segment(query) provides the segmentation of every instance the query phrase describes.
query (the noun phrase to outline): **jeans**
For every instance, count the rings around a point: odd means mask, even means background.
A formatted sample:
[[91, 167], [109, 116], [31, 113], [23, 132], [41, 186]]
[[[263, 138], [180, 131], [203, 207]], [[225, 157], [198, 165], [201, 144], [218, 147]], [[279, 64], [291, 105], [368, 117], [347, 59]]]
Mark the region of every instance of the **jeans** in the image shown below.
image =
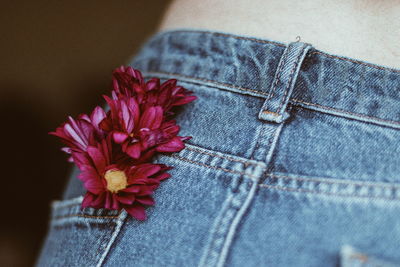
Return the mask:
[[163, 182], [155, 194], [156, 205], [147, 208], [148, 220], [139, 221], [127, 216], [126, 212], [87, 208], [79, 210], [84, 190], [74, 171], [62, 200], [53, 202], [49, 232], [38, 261], [37, 266], [346, 266], [400, 266], [400, 71], [322, 52], [303, 42], [282, 43], [222, 33], [191, 30], [164, 31], [153, 35], [129, 64], [142, 71], [147, 78], [177, 79], [179, 84], [194, 92], [198, 99], [180, 109], [176, 117], [182, 136], [192, 136], [185, 149], [178, 153], [156, 155], [154, 162], [174, 166], [169, 172], [172, 177]]

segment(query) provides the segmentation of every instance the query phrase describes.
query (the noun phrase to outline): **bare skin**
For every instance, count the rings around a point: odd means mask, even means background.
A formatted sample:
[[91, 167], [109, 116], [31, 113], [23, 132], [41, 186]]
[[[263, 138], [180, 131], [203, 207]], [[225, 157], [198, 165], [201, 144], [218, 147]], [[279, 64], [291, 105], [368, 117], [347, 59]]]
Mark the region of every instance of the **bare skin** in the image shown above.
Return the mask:
[[174, 0], [170, 6], [158, 30], [184, 29], [183, 28], [212, 30], [262, 38], [287, 43], [296, 40], [297, 35], [301, 37], [301, 41], [310, 43], [316, 48], [329, 53], [340, 55], [400, 70], [400, 0], [304, 0], [300, 1], [288, 0]]

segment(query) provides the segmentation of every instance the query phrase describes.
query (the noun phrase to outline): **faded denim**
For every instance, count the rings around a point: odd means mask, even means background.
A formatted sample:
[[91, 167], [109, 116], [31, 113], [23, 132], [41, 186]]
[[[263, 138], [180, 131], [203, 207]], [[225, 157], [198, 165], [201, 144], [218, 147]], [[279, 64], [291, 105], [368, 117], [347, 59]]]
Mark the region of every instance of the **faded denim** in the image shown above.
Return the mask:
[[159, 155], [153, 161], [175, 166], [170, 172], [172, 177], [163, 182], [155, 194], [156, 206], [147, 208], [148, 219], [143, 222], [130, 218], [123, 212], [79, 208], [84, 191], [74, 172], [62, 200], [53, 203], [50, 230], [37, 265], [42, 266], [345, 266], [400, 266], [400, 71], [333, 55], [317, 50], [307, 43], [295, 42], [288, 44], [222, 33], [185, 30], [160, 32], [148, 40], [129, 64], [143, 72], [146, 77], [176, 78], [181, 85], [193, 91], [199, 99], [179, 109], [176, 119], [181, 128], [181, 135], [193, 136], [183, 151], [169, 155]]

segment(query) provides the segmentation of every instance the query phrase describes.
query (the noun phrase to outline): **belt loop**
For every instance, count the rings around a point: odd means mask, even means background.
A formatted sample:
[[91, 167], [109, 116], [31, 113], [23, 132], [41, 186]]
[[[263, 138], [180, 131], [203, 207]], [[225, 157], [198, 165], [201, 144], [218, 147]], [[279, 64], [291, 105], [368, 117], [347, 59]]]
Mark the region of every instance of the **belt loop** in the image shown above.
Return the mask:
[[270, 92], [261, 109], [258, 115], [259, 119], [273, 122], [280, 123], [287, 119], [289, 115], [286, 110], [287, 105], [291, 96], [301, 65], [308, 51], [312, 47], [310, 44], [301, 42], [291, 42], [286, 48], [282, 55], [276, 71], [274, 79], [271, 86]]

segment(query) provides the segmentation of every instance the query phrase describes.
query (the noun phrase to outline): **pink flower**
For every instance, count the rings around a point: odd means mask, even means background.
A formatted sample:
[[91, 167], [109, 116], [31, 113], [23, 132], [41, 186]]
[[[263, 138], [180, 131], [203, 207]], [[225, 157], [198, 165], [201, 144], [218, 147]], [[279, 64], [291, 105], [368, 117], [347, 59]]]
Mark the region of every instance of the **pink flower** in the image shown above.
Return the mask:
[[145, 109], [151, 106], [161, 106], [165, 112], [169, 112], [172, 107], [183, 105], [195, 100], [198, 97], [191, 95], [193, 92], [188, 90], [181, 86], [177, 86], [177, 79], [171, 79], [161, 84], [159, 78], [153, 78], [146, 82], [145, 83], [140, 72], [130, 67], [124, 67], [122, 66], [113, 72], [113, 78], [114, 98], [121, 96], [136, 97], [141, 107]]
[[169, 80], [160, 85], [160, 79], [154, 78], [145, 82], [140, 72], [130, 67], [121, 67], [113, 72], [113, 85], [112, 98], [104, 96], [110, 110], [106, 113], [101, 107], [96, 107], [90, 115], [82, 114], [75, 119], [71, 117], [51, 134], [59, 137], [66, 146], [62, 150], [71, 155], [69, 160], [75, 163], [81, 171], [78, 177], [82, 182], [87, 191], [82, 204], [82, 208], [86, 207], [101, 208], [117, 210], [126, 210], [131, 216], [143, 221], [146, 217], [145, 206], [154, 205], [152, 195], [162, 180], [171, 176], [166, 171], [172, 168], [163, 164], [152, 164], [151, 160], [155, 153], [166, 152], [177, 152], [185, 148], [184, 141], [190, 139], [190, 136], [178, 136], [180, 128], [172, 118], [173, 112], [173, 107], [183, 105], [196, 99], [191, 92], [180, 86], [176, 85], [177, 80]]
[[58, 127], [55, 132], [50, 132], [49, 134], [57, 136], [62, 140], [66, 147], [62, 148], [63, 151], [69, 154], [73, 151], [85, 151], [89, 145], [94, 145], [100, 140], [104, 137], [104, 131], [98, 126], [101, 121], [106, 117], [106, 114], [101, 107], [96, 107], [91, 114], [90, 117], [88, 115], [84, 114], [79, 115], [77, 119], [73, 119], [72, 117], [69, 117], [67, 122]]
[[130, 159], [120, 157], [118, 151], [114, 152], [110, 137], [103, 140], [95, 146], [88, 146], [87, 153], [79, 152], [71, 152], [75, 162], [81, 171], [78, 177], [83, 182], [87, 192], [82, 203], [82, 208], [87, 207], [112, 209], [117, 210], [125, 209], [129, 214], [137, 219], [142, 220], [146, 219], [145, 206], [153, 205], [154, 201], [152, 197], [153, 192], [157, 189], [161, 181], [171, 176], [164, 171], [172, 169], [163, 164], [154, 164], [148, 163], [136, 164], [132, 164]]
[[159, 106], [149, 106], [141, 112], [139, 105], [134, 97], [121, 97], [118, 99], [111, 99], [105, 95], [106, 101], [110, 107], [110, 111], [100, 125], [101, 129], [112, 134], [114, 142], [122, 145], [122, 150], [134, 159], [138, 159], [142, 154], [142, 152], [147, 152], [151, 153], [160, 152], [176, 152], [180, 151], [185, 147], [183, 141], [191, 138], [178, 136], [177, 135], [180, 129], [174, 120], [165, 121], [165, 117], [163, 107]]

